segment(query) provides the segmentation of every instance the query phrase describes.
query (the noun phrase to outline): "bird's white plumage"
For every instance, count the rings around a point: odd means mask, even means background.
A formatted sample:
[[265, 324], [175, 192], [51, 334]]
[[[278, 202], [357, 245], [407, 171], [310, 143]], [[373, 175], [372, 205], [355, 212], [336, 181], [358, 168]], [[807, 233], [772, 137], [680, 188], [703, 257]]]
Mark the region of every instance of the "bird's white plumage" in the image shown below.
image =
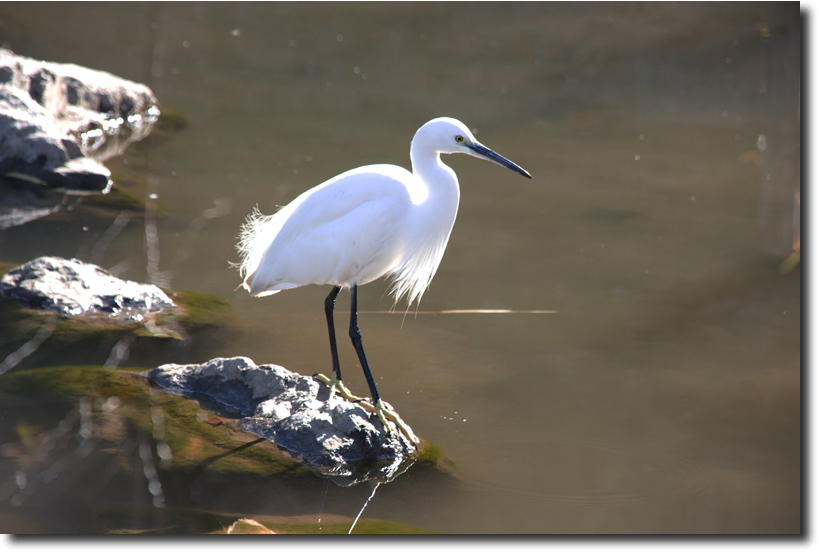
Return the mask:
[[364, 284], [384, 276], [392, 276], [394, 283], [392, 291], [396, 301], [406, 294], [410, 303], [419, 300], [429, 285], [440, 263], [456, 217], [460, 194], [457, 178], [452, 170], [441, 162], [441, 153], [465, 153], [503, 163], [511, 163], [481, 146], [462, 122], [450, 118], [437, 118], [423, 125], [414, 135], [410, 151], [413, 173], [395, 165], [370, 165], [345, 172], [305, 192], [274, 214], [267, 217], [255, 210], [243, 226], [238, 247], [242, 258], [240, 266], [245, 288], [256, 297], [295, 287], [311, 284], [328, 284], [345, 287]]
[[310, 284], [329, 284], [349, 287], [353, 283], [365, 284], [382, 276], [401, 261], [401, 223], [413, 201], [403, 181], [412, 178], [411, 174], [399, 167], [373, 165], [346, 172], [304, 193], [272, 216], [254, 214], [244, 227], [240, 247], [243, 254], [242, 268], [246, 276], [245, 284], [253, 295]]

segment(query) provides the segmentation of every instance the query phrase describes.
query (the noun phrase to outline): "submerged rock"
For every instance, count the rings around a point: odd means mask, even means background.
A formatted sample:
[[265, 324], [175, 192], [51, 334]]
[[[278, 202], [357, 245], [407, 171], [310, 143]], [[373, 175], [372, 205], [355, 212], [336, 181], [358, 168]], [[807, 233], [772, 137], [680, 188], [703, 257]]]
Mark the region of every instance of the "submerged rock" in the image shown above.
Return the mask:
[[100, 267], [77, 259], [68, 260], [58, 257], [40, 257], [8, 271], [0, 280], [0, 295], [13, 299], [24, 306], [52, 310], [64, 316], [97, 315], [124, 321], [141, 321], [148, 313], [175, 306], [173, 301], [157, 286], [116, 278]]
[[[165, 389], [196, 399], [204, 406], [231, 417], [240, 418], [239, 423], [246, 431], [272, 441], [292, 454], [321, 469], [326, 476], [353, 477], [359, 480], [380, 477], [394, 478], [406, 461], [416, 453], [415, 446], [401, 432], [387, 432], [377, 419], [361, 406], [339, 397], [328, 399], [329, 389], [314, 379], [290, 372], [283, 367], [269, 364], [258, 366], [248, 357], [215, 358], [203, 364], [182, 365], [166, 364], [146, 373], [148, 378]], [[377, 470], [362, 477], [360, 472], [351, 465], [382, 463]]]
[[[51, 190], [60, 190], [69, 194], [105, 193], [110, 187], [110, 172], [101, 162], [122, 153], [130, 142], [137, 141], [147, 136], [159, 115], [156, 98], [148, 87], [106, 73], [71, 64], [46, 62], [16, 55], [9, 50], [0, 48], [0, 178], [0, 229], [31, 220], [49, 212], [38, 206], [28, 212], [24, 205], [19, 205], [19, 187], [31, 187], [37, 196]], [[8, 205], [4, 198], [10, 194], [16, 198], [14, 203]]]

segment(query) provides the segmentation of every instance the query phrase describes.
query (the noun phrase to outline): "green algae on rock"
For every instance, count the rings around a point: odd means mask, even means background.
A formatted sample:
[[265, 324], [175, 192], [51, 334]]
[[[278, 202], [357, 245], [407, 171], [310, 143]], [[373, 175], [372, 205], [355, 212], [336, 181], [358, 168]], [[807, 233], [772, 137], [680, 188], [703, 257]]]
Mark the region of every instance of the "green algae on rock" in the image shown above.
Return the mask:
[[[329, 499], [323, 523], [312, 522], [304, 515], [317, 510], [318, 498], [326, 494], [326, 483], [300, 462], [270, 442], [243, 431], [236, 422], [203, 409], [194, 401], [153, 388], [135, 369], [108, 369], [98, 366], [60, 366], [12, 372], [2, 376], [0, 403], [7, 414], [0, 419], [0, 435], [5, 436], [0, 457], [0, 472], [28, 484], [9, 486], [6, 475], [0, 481], [3, 494], [22, 516], [34, 508], [47, 523], [40, 532], [68, 534], [119, 533], [189, 534], [223, 532], [240, 518], [250, 517], [279, 533], [346, 533], [352, 524], [349, 517], [332, 513], [339, 508]], [[427, 531], [402, 522], [361, 518], [354, 532], [385, 533], [422, 533]], [[417, 479], [406, 490], [427, 493], [430, 485], [440, 489], [441, 478], [418, 487]], [[417, 471], [422, 481], [430, 479], [431, 471]], [[436, 474], [451, 483], [454, 479], [440, 471]]]
[[47, 310], [26, 307], [9, 298], [0, 296], [0, 374], [17, 366], [34, 366], [52, 364], [120, 364], [124, 362], [143, 365], [154, 365], [179, 359], [181, 354], [194, 348], [206, 351], [216, 348], [236, 334], [236, 319], [227, 301], [215, 296], [180, 290], [163, 290], [174, 303], [175, 307], [152, 313], [140, 321], [116, 320], [103, 316], [86, 316], [64, 317]]
[[202, 364], [165, 364], [145, 374], [150, 380], [168, 391], [196, 399], [205, 407], [218, 410], [237, 420], [244, 430], [274, 442], [317, 469], [317, 472], [342, 486], [346, 486], [369, 480], [390, 481], [408, 469], [416, 453], [416, 441], [402, 431], [386, 428], [362, 406], [339, 396], [331, 397], [329, 389], [314, 378], [294, 373], [280, 366], [268, 364], [258, 366], [248, 357], [214, 358]]

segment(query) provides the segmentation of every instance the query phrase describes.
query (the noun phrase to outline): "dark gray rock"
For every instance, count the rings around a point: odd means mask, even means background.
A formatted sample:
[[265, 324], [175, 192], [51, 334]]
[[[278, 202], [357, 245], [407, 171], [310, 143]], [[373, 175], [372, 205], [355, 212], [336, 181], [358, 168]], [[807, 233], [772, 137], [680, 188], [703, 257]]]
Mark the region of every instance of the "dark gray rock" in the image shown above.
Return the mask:
[[102, 72], [70, 64], [52, 63], [19, 56], [6, 49], [0, 49], [0, 228], [37, 217], [25, 215], [23, 206], [4, 206], [4, 188], [12, 184], [32, 186], [36, 189], [61, 190], [68, 194], [106, 193], [110, 187], [110, 171], [103, 165], [103, 161], [123, 152], [129, 143], [146, 137], [159, 116], [156, 99], [148, 87]]
[[26, 181], [50, 188], [65, 188], [73, 186], [79, 190], [100, 192], [107, 186], [111, 172], [98, 161], [88, 159], [89, 164], [84, 171], [89, 177], [75, 182], [65, 182], [65, 173], [57, 173], [61, 169], [65, 170], [69, 161], [83, 159], [81, 148], [59, 128], [53, 115], [22, 91], [15, 88], [0, 86], [0, 174], [7, 178]]
[[[327, 387], [313, 378], [293, 373], [280, 366], [270, 364], [258, 366], [248, 357], [215, 358], [203, 364], [185, 365], [165, 364], [147, 373], [149, 379], [167, 390], [196, 399], [204, 406], [226, 417], [240, 418], [239, 424], [247, 431], [271, 441], [312, 465], [321, 468], [324, 475], [347, 476], [363, 479], [394, 477], [416, 451], [414, 444], [401, 432], [387, 432], [376, 417], [359, 405], [336, 396], [328, 400], [329, 392]], [[379, 464], [378, 469], [363, 478], [356, 464]]]
[[114, 319], [128, 321], [141, 321], [151, 312], [175, 306], [172, 301], [159, 287], [116, 278], [98, 266], [75, 259], [68, 260], [57, 257], [40, 257], [11, 270], [0, 279], [0, 295], [10, 298], [27, 307], [53, 310], [64, 316], [99, 315]]

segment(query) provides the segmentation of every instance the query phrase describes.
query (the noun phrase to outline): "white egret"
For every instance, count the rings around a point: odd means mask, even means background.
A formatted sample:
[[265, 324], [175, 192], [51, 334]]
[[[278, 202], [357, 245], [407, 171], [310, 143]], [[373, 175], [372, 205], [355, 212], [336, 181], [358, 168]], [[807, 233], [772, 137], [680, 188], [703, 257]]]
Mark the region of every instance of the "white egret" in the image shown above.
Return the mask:
[[[311, 284], [328, 284], [334, 286], [324, 302], [332, 357], [332, 377], [316, 376], [331, 387], [331, 396], [336, 392], [376, 413], [388, 432], [391, 420], [415, 442], [413, 434], [389, 405], [381, 400], [366, 359], [357, 322], [357, 287], [385, 276], [392, 276], [393, 284], [391, 291], [396, 301], [406, 295], [410, 304], [419, 300], [429, 285], [440, 263], [456, 217], [461, 192], [455, 172], [441, 161], [440, 154], [462, 153], [489, 160], [529, 178], [529, 172], [479, 143], [467, 127], [456, 119], [441, 117], [427, 122], [414, 135], [409, 149], [413, 173], [399, 166], [383, 164], [369, 165], [345, 172], [303, 193], [273, 215], [264, 216], [256, 208], [242, 227], [238, 248], [241, 255], [240, 271], [244, 279], [243, 286], [253, 296], [265, 296], [283, 290]], [[342, 384], [336, 344], [333, 316], [335, 301], [342, 287], [351, 292], [351, 313], [349, 334], [363, 369], [372, 397], [372, 405], [351, 394]]]

